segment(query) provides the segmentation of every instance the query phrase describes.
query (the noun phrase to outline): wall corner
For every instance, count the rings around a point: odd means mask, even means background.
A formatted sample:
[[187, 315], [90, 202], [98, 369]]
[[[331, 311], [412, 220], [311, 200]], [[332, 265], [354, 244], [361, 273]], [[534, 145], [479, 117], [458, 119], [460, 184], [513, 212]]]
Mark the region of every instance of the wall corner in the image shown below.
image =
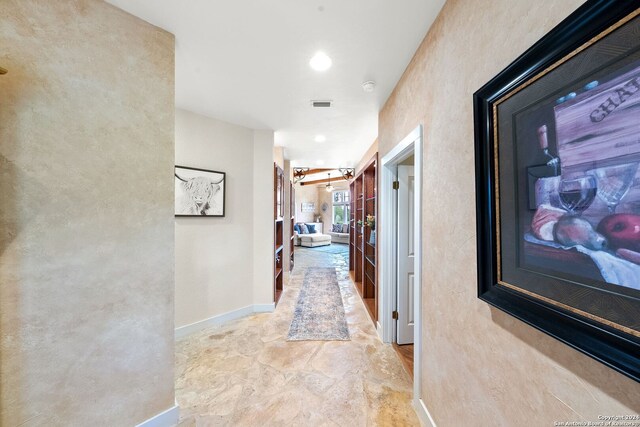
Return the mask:
[[253, 254], [253, 303], [261, 305], [273, 303], [273, 255], [274, 239], [273, 206], [274, 197], [273, 184], [274, 144], [274, 132], [270, 130], [255, 130], [253, 145], [253, 186], [252, 191], [253, 213], [253, 241], [251, 242]]

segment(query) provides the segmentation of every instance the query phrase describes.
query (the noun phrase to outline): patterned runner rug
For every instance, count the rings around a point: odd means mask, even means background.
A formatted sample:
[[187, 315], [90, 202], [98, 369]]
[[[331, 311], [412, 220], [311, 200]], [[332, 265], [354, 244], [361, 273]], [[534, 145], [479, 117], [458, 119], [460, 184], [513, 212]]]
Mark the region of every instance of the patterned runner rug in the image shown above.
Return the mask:
[[306, 270], [287, 339], [289, 341], [322, 340], [334, 340], [345, 341], [350, 339], [344, 308], [335, 268], [328, 268], [312, 267]]

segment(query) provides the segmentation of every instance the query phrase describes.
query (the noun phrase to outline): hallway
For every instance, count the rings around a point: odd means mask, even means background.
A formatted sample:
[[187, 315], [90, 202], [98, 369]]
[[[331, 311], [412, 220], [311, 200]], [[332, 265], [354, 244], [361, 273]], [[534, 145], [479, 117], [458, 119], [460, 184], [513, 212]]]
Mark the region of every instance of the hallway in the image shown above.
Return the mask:
[[[195, 334], [176, 343], [176, 398], [180, 407], [181, 427], [204, 426], [260, 426], [265, 425], [336, 426], [418, 426], [419, 422], [411, 405], [411, 381], [392, 347], [381, 342], [348, 274], [347, 253], [307, 248], [296, 248], [296, 265], [275, 312], [271, 314], [258, 314]], [[321, 341], [287, 342], [286, 337], [305, 272], [308, 267], [323, 267], [336, 266], [349, 330], [352, 341]]]

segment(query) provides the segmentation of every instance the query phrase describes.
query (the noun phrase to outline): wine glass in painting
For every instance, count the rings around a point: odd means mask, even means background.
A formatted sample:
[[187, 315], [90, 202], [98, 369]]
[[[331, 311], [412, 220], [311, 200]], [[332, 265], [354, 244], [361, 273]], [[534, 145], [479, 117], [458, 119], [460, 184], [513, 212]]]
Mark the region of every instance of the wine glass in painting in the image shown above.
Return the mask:
[[615, 213], [616, 208], [620, 202], [628, 192], [638, 169], [638, 162], [600, 168], [590, 171], [597, 178], [598, 188], [598, 197], [606, 203], [610, 214]]
[[560, 183], [558, 191], [561, 204], [571, 215], [579, 215], [590, 206], [594, 199], [598, 190], [596, 179], [589, 175], [576, 178], [568, 179], [563, 179]]

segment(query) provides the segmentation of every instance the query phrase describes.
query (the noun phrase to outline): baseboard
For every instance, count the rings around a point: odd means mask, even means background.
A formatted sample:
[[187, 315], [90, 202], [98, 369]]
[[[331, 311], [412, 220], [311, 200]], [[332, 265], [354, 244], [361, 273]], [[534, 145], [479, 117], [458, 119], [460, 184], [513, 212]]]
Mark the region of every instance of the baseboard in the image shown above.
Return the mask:
[[253, 312], [256, 313], [264, 313], [273, 312], [275, 309], [275, 303], [270, 303], [268, 304], [254, 304], [253, 307]]
[[274, 312], [275, 306], [274, 302], [269, 304], [260, 304], [250, 305], [242, 308], [218, 315], [190, 324], [179, 327], [175, 329], [175, 339], [178, 340], [210, 327], [221, 325], [234, 320], [256, 313]]
[[179, 420], [179, 408], [176, 404], [174, 406], [137, 425], [136, 427], [172, 427], [177, 425]]
[[422, 426], [425, 427], [436, 427], [436, 424], [428, 410], [423, 400], [419, 398], [413, 400], [413, 405]]
[[381, 341], [384, 342], [384, 332], [381, 324], [378, 320], [376, 323], [376, 331]]

